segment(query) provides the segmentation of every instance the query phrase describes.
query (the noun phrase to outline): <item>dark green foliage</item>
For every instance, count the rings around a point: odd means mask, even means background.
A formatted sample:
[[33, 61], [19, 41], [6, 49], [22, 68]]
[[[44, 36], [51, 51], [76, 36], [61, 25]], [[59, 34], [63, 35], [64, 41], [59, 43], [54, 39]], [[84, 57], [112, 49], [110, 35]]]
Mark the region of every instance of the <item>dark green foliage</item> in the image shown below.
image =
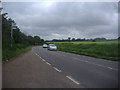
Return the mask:
[[17, 26], [16, 29], [13, 29], [13, 36], [12, 45], [13, 45], [11, 48], [11, 26], [13, 22], [16, 22], [10, 18], [9, 18], [5, 15], [7, 15], [7, 13], [3, 13], [5, 14], [2, 14], [2, 46], [3, 56], [3, 60], [6, 59], [10, 58], [11, 57], [17, 55], [14, 53], [12, 52], [16, 52], [17, 53], [18, 50], [20, 53], [20, 49], [21, 50], [24, 48], [26, 48], [33, 45], [42, 45], [44, 42], [45, 41], [38, 36], [33, 36], [35, 37], [25, 35], [24, 32], [23, 34]]

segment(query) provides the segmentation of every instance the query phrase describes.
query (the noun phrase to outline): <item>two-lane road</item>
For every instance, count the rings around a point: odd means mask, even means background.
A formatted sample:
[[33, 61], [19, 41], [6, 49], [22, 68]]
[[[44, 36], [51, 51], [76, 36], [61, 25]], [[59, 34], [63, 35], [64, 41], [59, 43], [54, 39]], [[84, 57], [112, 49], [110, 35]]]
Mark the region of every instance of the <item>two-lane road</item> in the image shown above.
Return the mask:
[[117, 88], [118, 86], [118, 62], [106, 60], [102, 59], [94, 58], [86, 56], [79, 55], [68, 53], [63, 52], [59, 51], [49, 51], [45, 48], [39, 47], [33, 47], [33, 51], [39, 55], [40, 57], [44, 59], [52, 65], [56, 67], [60, 70], [68, 75], [73, 77], [76, 80], [82, 85], [86, 87], [87, 88]]

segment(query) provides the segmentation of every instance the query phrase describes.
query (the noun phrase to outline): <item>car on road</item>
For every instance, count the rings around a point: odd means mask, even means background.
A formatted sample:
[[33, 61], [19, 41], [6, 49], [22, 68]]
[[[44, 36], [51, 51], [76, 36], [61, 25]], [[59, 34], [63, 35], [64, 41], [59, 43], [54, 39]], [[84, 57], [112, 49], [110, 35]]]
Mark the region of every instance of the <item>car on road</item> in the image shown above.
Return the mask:
[[48, 46], [48, 50], [57, 51], [57, 46], [54, 44], [49, 44]]
[[43, 44], [43, 48], [47, 48], [49, 46], [47, 44]]

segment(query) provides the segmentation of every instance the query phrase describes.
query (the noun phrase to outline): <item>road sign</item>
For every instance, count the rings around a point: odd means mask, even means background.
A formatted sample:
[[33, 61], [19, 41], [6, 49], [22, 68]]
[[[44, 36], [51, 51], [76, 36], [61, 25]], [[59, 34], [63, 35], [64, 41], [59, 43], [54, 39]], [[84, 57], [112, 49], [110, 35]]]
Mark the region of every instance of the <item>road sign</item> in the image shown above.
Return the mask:
[[16, 29], [17, 25], [16, 27], [16, 23], [12, 23], [12, 29]]

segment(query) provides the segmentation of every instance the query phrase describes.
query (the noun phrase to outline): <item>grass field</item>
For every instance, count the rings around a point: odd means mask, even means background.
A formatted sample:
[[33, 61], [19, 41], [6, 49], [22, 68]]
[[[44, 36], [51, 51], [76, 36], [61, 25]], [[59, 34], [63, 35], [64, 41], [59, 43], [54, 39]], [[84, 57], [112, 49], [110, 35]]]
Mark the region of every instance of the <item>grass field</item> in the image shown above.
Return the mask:
[[112, 41], [95, 41], [97, 42], [89, 41], [85, 41], [73, 42], [51, 42], [55, 44], [60, 43], [67, 43], [80, 44], [118, 44], [118, 41], [116, 40]]
[[118, 42], [117, 40], [115, 41], [106, 41], [90, 42], [85, 41], [83, 42], [51, 42], [57, 45], [58, 49], [58, 50], [72, 53], [83, 55], [91, 56], [99, 58], [101, 58], [105, 59], [118, 61], [119, 60], [118, 57]]

